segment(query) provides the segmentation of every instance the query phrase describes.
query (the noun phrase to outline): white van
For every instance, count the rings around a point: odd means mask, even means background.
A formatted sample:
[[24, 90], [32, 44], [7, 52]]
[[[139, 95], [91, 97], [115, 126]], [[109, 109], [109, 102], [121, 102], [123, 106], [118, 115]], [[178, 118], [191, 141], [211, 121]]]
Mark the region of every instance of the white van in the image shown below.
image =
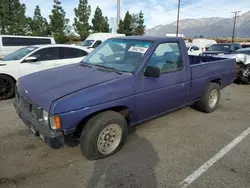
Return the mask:
[[1, 58], [21, 48], [28, 46], [34, 45], [51, 44], [55, 44], [55, 42], [54, 38], [50, 37], [46, 37], [28, 36], [8, 35], [0, 35], [0, 58]]
[[91, 34], [85, 39], [81, 45], [82, 46], [83, 46], [86, 51], [89, 52], [93, 51], [93, 49], [94, 49], [107, 39], [115, 37], [118, 37], [125, 36], [125, 34], [109, 33], [94, 33], [92, 34]]

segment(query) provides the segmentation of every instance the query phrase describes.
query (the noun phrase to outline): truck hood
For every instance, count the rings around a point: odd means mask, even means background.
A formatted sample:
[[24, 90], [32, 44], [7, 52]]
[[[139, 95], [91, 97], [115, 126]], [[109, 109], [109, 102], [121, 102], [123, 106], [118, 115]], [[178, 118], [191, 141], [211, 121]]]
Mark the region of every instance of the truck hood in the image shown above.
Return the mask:
[[106, 72], [94, 69], [95, 68], [84, 67], [79, 64], [72, 64], [74, 65], [69, 65], [51, 69], [35, 73], [22, 77], [18, 81], [18, 88], [21, 93], [32, 102], [48, 111], [52, 102], [58, 99], [70, 94], [81, 90], [87, 88], [95, 86], [118, 78], [124, 76], [118, 74], [114, 72]]

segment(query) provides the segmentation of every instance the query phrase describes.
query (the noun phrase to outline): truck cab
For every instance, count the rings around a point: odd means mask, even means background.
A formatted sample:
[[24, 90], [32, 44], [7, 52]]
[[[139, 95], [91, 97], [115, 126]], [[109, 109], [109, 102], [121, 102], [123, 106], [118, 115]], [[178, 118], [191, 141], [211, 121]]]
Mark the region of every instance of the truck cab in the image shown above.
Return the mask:
[[16, 96], [14, 104], [17, 113], [27, 126], [48, 145], [53, 148], [58, 149], [64, 145], [66, 137], [75, 137], [80, 140], [80, 147], [83, 155], [88, 159], [93, 160], [109, 156], [120, 150], [126, 139], [129, 129], [141, 123], [191, 105], [200, 111], [206, 113], [211, 113], [218, 107], [220, 96], [220, 90], [233, 83], [236, 73], [236, 60], [216, 57], [188, 56], [184, 40], [180, 38], [162, 37], [132, 36], [134, 37], [123, 37], [111, 38], [105, 41], [100, 45], [81, 62], [77, 64], [60, 67], [25, 76], [18, 80]]

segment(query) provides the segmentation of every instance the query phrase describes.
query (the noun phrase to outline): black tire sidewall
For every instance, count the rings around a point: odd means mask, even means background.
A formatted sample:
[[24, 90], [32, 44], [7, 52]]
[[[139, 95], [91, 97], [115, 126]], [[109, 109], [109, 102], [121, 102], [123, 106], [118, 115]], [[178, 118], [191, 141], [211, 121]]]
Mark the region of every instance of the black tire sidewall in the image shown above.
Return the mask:
[[11, 85], [12, 89], [12, 93], [11, 91], [7, 96], [8, 97], [1, 98], [0, 96], [0, 100], [6, 100], [11, 98], [14, 97], [15, 93], [15, 80], [13, 80], [10, 76], [4, 75], [0, 75], [0, 78], [3, 78], [9, 81]]
[[[82, 132], [80, 140], [80, 145], [82, 153], [87, 159], [92, 160], [103, 158], [112, 155], [118, 151], [120, 150], [126, 139], [128, 133], [126, 120], [125, 120], [123, 116], [118, 113], [110, 111], [106, 111], [108, 112], [103, 112], [99, 114], [98, 114], [89, 120], [85, 126]], [[100, 153], [97, 148], [97, 141], [99, 136], [102, 131], [106, 127], [111, 124], [115, 124], [119, 125], [122, 131], [122, 137], [120, 142], [118, 146], [112, 153], [108, 154], [105, 155]]]

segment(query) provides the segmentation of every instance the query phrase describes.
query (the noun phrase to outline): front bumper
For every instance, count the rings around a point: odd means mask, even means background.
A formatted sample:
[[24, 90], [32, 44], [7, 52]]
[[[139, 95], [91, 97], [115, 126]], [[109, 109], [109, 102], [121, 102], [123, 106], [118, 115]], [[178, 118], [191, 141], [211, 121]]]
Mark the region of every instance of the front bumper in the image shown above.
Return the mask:
[[14, 106], [16, 110], [17, 113], [27, 127], [33, 132], [35, 136], [39, 136], [43, 141], [45, 143], [49, 146], [54, 149], [56, 149], [60, 148], [64, 146], [64, 136], [62, 132], [57, 132], [50, 129], [44, 122], [40, 122], [35, 118], [31, 115], [31, 114], [21, 103], [16, 97], [14, 101]]

